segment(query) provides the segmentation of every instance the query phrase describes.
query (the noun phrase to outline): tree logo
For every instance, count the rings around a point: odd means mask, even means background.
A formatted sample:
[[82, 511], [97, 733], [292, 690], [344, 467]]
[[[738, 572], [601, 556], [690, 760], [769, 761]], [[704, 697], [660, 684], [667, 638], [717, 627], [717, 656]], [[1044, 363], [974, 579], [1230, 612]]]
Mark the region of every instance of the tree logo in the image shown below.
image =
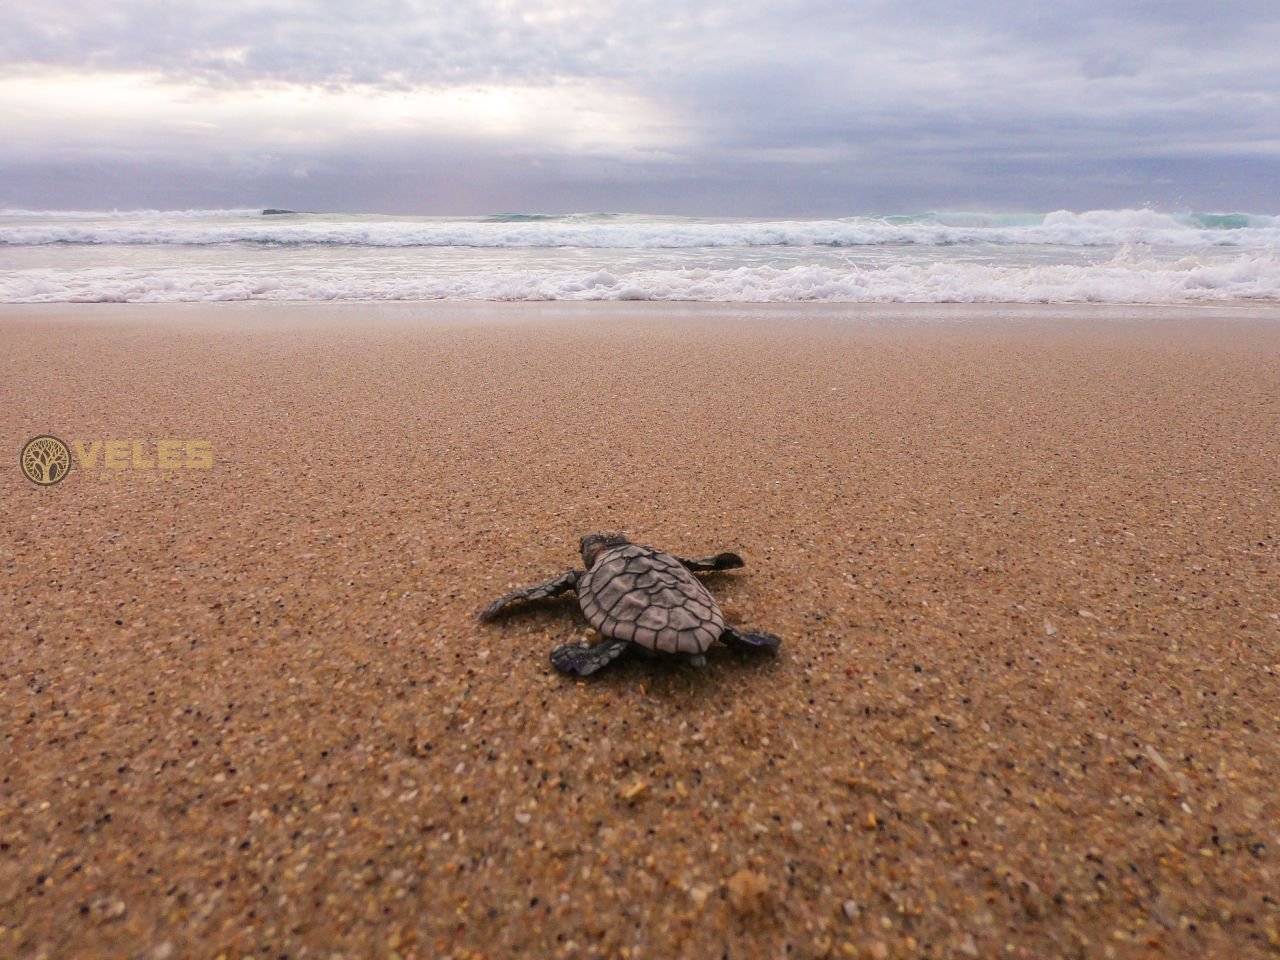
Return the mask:
[[71, 467], [71, 459], [70, 450], [64, 442], [52, 436], [43, 435], [32, 438], [23, 446], [20, 458], [20, 465], [23, 472], [32, 482], [42, 486], [53, 485], [65, 478]]

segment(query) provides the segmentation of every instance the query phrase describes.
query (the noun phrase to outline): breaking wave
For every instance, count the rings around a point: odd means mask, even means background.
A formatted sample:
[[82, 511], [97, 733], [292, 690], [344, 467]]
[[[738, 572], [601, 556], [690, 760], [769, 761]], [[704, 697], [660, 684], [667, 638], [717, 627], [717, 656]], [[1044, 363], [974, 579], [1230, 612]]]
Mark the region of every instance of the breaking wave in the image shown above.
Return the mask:
[[219, 245], [399, 247], [658, 249], [749, 247], [850, 247], [890, 245], [952, 246], [973, 244], [1098, 247], [1137, 243], [1180, 248], [1218, 246], [1260, 250], [1280, 248], [1280, 216], [1241, 213], [1201, 213], [1171, 214], [1143, 209], [1033, 214], [935, 213], [907, 216], [870, 216], [820, 220], [717, 220], [613, 214], [546, 215], [517, 213], [478, 218], [426, 218], [304, 213], [242, 209], [230, 210], [71, 212], [0, 210], [0, 245]]
[[352, 268], [292, 270], [245, 266], [232, 270], [180, 266], [146, 269], [116, 267], [77, 270], [29, 269], [0, 274], [0, 300], [11, 302], [103, 302], [409, 300], [636, 300], [762, 302], [805, 301], [838, 302], [1008, 302], [1201, 303], [1247, 300], [1280, 301], [1280, 255], [1242, 254], [1211, 262], [1187, 258], [1169, 264], [1125, 253], [1101, 264], [1011, 265], [966, 262], [892, 263], [868, 266], [815, 264], [742, 266], [721, 269], [543, 270], [483, 270], [451, 275]]

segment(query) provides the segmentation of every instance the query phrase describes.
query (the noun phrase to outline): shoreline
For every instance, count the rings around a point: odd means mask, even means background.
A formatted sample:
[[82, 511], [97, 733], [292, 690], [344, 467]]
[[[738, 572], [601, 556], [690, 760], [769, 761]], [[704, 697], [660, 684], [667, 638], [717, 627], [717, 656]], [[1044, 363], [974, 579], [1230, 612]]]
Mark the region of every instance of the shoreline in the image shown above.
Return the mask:
[[64, 314], [73, 320], [77, 315], [99, 313], [112, 316], [170, 311], [199, 321], [205, 313], [238, 313], [255, 311], [281, 314], [311, 312], [450, 313], [475, 314], [516, 312], [581, 314], [590, 312], [704, 314], [732, 316], [782, 313], [822, 319], [841, 318], [852, 321], [866, 317], [929, 320], [932, 314], [969, 315], [970, 320], [1028, 319], [1046, 314], [1062, 314], [1055, 319], [1156, 319], [1157, 313], [1168, 319], [1189, 319], [1207, 315], [1265, 321], [1280, 319], [1280, 301], [1270, 300], [1189, 303], [1023, 302], [790, 301], [776, 302], [684, 300], [643, 300], [621, 301], [438, 299], [406, 300], [253, 300], [154, 302], [76, 302], [34, 303], [0, 302], [0, 321]]
[[[1, 766], [0, 952], [17, 956], [299, 955], [764, 956], [1271, 956], [1280, 945], [1280, 800], [1280, 489], [1280, 305], [513, 303], [0, 304], [0, 434], [11, 454], [0, 504], [3, 621], [12, 625], [0, 688], [11, 722]], [[546, 657], [553, 645], [589, 637], [574, 603], [546, 603], [487, 627], [473, 618], [494, 596], [575, 566], [578, 535], [606, 528], [687, 556], [739, 550], [747, 567], [706, 580], [732, 622], [783, 636], [776, 660], [714, 648], [704, 671], [624, 659], [585, 683], [556, 676]], [[56, 487], [36, 488], [17, 471], [17, 449], [38, 432], [78, 441], [208, 441], [210, 468], [78, 467]]]

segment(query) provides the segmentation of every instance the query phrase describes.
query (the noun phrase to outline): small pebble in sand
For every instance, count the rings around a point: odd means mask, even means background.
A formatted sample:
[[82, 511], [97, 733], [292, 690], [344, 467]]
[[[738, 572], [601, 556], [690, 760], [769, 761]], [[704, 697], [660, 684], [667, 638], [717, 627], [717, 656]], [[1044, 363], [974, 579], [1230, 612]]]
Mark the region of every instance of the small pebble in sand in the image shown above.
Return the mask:
[[701, 884], [693, 886], [690, 890], [690, 896], [698, 910], [703, 908], [713, 889], [709, 887]]
[[106, 897], [95, 901], [92, 905], [92, 912], [99, 922], [109, 922], [120, 918], [126, 913], [126, 904], [119, 898]]

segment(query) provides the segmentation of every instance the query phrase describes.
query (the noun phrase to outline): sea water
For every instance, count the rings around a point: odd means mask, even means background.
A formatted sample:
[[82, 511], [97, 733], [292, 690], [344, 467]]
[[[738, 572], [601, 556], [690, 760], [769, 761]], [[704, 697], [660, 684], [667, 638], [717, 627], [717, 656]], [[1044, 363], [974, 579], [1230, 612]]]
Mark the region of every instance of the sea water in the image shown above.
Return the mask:
[[805, 301], [1198, 303], [1280, 299], [1280, 216], [1237, 213], [1168, 213], [1145, 209], [1025, 214], [937, 213], [795, 220], [715, 219], [599, 213], [563, 215], [506, 214], [476, 217], [427, 217], [278, 212], [258, 209], [163, 211], [33, 211], [0, 209], [0, 302], [156, 302], [246, 300], [691, 300], [751, 302]]

